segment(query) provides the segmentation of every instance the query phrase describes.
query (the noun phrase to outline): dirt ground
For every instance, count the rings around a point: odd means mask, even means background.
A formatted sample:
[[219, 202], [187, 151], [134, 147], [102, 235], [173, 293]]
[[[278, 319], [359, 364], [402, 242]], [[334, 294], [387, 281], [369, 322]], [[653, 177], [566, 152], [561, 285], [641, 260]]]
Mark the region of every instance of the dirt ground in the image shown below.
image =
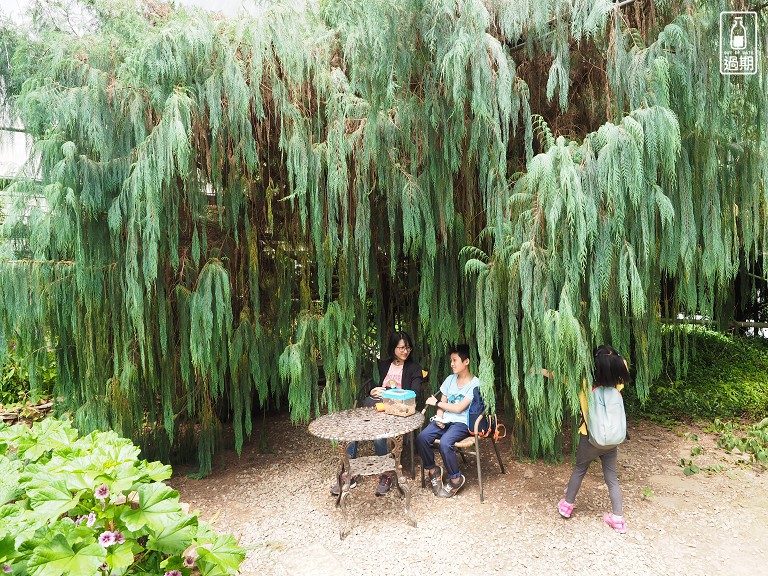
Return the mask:
[[[481, 446], [486, 501], [480, 504], [476, 470], [472, 461], [462, 467], [468, 482], [454, 499], [436, 499], [429, 489], [422, 489], [417, 466], [411, 507], [419, 523], [415, 529], [407, 524], [398, 491], [376, 498], [374, 477], [364, 478], [349, 496], [353, 529], [343, 541], [339, 537], [341, 514], [328, 490], [336, 467], [335, 451], [328, 442], [312, 437], [304, 426], [293, 427], [285, 414], [266, 419], [271, 453], [259, 453], [255, 440], [245, 445], [241, 456], [225, 450], [212, 475], [202, 480], [190, 479], [180, 467], [170, 482], [181, 494], [181, 498], [219, 531], [232, 533], [248, 551], [241, 574], [296, 575], [303, 574], [373, 576], [388, 574], [414, 575], [450, 573], [473, 574], [588, 574], [595, 569], [622, 575], [768, 575], [768, 475], [715, 447], [717, 437], [696, 426], [663, 427], [645, 421], [629, 422], [631, 440], [619, 448], [619, 478], [623, 492], [628, 533], [620, 536], [601, 522], [601, 515], [611, 509], [599, 462], [590, 466], [570, 520], [561, 519], [555, 508], [572, 469], [568, 458], [560, 465], [519, 461], [508, 437], [500, 443], [507, 474], [501, 475], [489, 442]], [[722, 464], [723, 471], [685, 476], [679, 462], [698, 444], [703, 452], [694, 459], [699, 466]]]

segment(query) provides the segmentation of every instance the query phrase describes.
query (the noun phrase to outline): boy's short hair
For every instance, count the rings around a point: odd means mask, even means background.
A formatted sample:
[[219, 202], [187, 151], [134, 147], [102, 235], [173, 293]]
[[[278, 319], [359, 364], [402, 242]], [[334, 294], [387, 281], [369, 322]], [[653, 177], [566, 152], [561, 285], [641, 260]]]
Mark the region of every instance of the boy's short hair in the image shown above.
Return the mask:
[[462, 361], [470, 359], [470, 349], [468, 344], [455, 344], [450, 347], [449, 351], [449, 355], [456, 354], [460, 357]]

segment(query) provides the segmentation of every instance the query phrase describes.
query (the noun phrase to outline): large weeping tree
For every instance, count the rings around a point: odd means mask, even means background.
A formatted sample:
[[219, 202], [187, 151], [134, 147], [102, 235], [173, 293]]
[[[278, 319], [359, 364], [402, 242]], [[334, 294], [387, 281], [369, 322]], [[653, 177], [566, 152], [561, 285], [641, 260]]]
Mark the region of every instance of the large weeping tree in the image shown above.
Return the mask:
[[[56, 350], [58, 410], [70, 412], [81, 428], [112, 428], [163, 454], [196, 448], [201, 472], [209, 471], [222, 420], [232, 421], [238, 450], [252, 429], [253, 409], [286, 400], [294, 421], [351, 405], [388, 332], [398, 327], [413, 332], [422, 364], [441, 376], [448, 343], [469, 340], [477, 354], [476, 368], [492, 406], [501, 391], [522, 443], [538, 455], [554, 455], [561, 426], [575, 413], [581, 378], [591, 378], [591, 346], [609, 341], [631, 359], [641, 399], [659, 370], [661, 322], [683, 314], [729, 320], [736, 312], [735, 291], [755, 295], [766, 263], [766, 51], [758, 75], [728, 78], [718, 74], [718, 12], [735, 8], [731, 2], [568, 0], [421, 0], [323, 1], [298, 12], [276, 3], [254, 17], [232, 19], [150, 3], [91, 0], [76, 12], [88, 26], [44, 12], [33, 30], [5, 28], [1, 85], [34, 143], [41, 178], [14, 182], [4, 218], [4, 259], [0, 264], [0, 355], [11, 339], [33, 368], [49, 346]], [[557, 375], [546, 384], [539, 369], [546, 365]], [[685, 342], [672, 339], [677, 355]]]

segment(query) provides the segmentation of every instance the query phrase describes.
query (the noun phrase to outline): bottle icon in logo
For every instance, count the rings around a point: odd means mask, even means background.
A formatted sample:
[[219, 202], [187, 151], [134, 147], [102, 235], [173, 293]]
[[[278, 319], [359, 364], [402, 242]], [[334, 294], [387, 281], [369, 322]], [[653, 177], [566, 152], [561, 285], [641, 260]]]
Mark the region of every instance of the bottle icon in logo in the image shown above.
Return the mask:
[[743, 17], [741, 16], [735, 16], [730, 32], [730, 46], [732, 50], [743, 50], [746, 46], [746, 29], [742, 21]]

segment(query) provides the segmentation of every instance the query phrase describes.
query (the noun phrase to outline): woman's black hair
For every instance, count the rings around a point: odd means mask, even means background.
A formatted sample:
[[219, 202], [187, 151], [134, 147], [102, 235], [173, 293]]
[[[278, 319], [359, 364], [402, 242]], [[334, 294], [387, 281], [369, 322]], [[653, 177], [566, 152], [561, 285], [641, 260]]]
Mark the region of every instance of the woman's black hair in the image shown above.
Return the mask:
[[411, 338], [409, 334], [403, 331], [393, 332], [390, 336], [386, 352], [389, 358], [395, 358], [395, 349], [398, 345], [401, 339], [403, 340], [407, 346], [413, 349], [413, 344]]
[[612, 347], [608, 345], [602, 345], [595, 350], [594, 355], [595, 368], [594, 373], [594, 384], [604, 386], [615, 386], [620, 383], [626, 383], [629, 379], [629, 373], [623, 357]]

